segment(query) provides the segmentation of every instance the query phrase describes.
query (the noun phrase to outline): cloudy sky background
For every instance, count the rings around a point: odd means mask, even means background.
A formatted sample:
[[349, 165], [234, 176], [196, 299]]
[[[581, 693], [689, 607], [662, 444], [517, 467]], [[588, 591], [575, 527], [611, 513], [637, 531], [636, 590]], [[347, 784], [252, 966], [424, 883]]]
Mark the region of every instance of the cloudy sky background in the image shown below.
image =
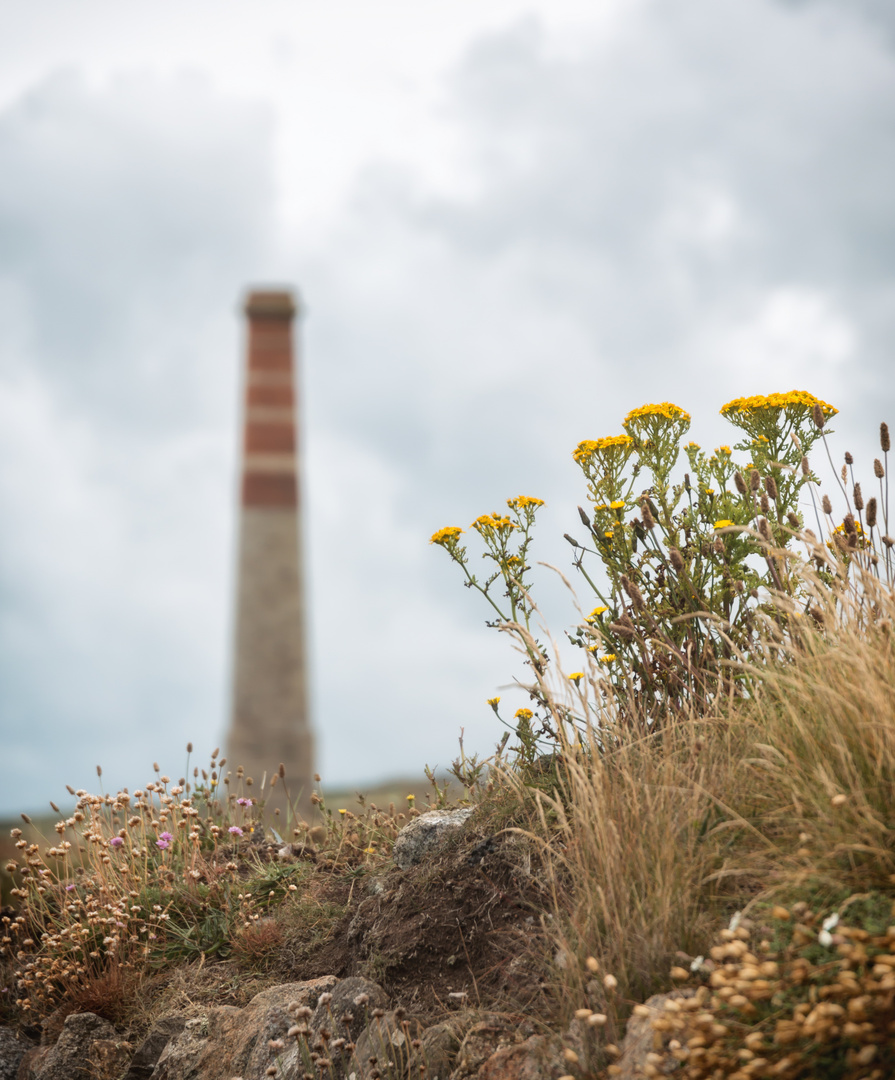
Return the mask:
[[[488, 752], [501, 732], [484, 701], [524, 670], [429, 535], [443, 524], [464, 524], [520, 492], [546, 498], [535, 556], [569, 569], [563, 531], [575, 531], [583, 489], [569, 453], [580, 439], [615, 433], [630, 407], [670, 398], [693, 413], [692, 436], [705, 445], [734, 440], [717, 409], [735, 395], [803, 388], [838, 406], [837, 450], [851, 449], [869, 478], [879, 420], [895, 421], [895, 10], [887, 0], [681, 0], [455, 0], [451, 3], [191, 0], [191, 4], [0, 0], [0, 718], [4, 772], [0, 813], [40, 807], [70, 785], [92, 787], [98, 762], [109, 785], [145, 783], [153, 760], [177, 774], [187, 738], [204, 754], [223, 739], [228, 718], [243, 292], [249, 284], [293, 283], [302, 293], [302, 411], [315, 712], [324, 782], [338, 787], [449, 764], [464, 727], [467, 749]], [[551, 573], [538, 574], [545, 618], [556, 635], [575, 615]]]

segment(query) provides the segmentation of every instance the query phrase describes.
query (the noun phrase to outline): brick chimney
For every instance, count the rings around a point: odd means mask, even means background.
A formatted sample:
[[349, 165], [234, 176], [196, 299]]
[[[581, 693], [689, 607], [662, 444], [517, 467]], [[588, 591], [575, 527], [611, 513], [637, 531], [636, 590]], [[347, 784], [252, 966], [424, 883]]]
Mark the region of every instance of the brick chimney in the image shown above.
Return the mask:
[[[241, 764], [254, 782], [249, 794], [266, 799], [269, 808], [279, 807], [285, 828], [285, 789], [308, 818], [313, 769], [313, 737], [310, 723], [301, 540], [295, 369], [293, 357], [293, 321], [298, 309], [292, 293], [284, 291], [251, 291], [245, 303], [248, 327], [245, 391], [233, 696], [227, 758], [232, 771]], [[285, 764], [286, 780], [269, 786], [281, 763]]]

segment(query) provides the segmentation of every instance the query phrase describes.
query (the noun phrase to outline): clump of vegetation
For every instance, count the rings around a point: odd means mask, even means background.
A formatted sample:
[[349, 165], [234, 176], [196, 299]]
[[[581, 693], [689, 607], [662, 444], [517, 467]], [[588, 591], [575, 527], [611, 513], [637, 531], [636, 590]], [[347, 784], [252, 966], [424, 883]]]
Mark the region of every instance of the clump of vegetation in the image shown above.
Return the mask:
[[[880, 427], [882, 459], [874, 462], [880, 497], [865, 501], [849, 453], [837, 479], [847, 509], [839, 525], [807, 458], [835, 409], [802, 392], [732, 401], [721, 411], [748, 435], [735, 449], [751, 453], [751, 462], [738, 467], [728, 446], [707, 457], [694, 442], [684, 448], [691, 468], [678, 486], [669, 479], [690, 417], [675, 404], [645, 406], [627, 415], [624, 434], [579, 444], [574, 455], [588, 482], [593, 514], [580, 513], [594, 546], [567, 537], [576, 552], [575, 563], [600, 603], [569, 637], [585, 651], [585, 669], [566, 676], [530, 630], [535, 607], [526, 573], [532, 523], [494, 514], [473, 523], [497, 569], [483, 584], [473, 578], [459, 528], [442, 530], [431, 538], [461, 566], [469, 584], [488, 594], [500, 585], [521, 619], [504, 616], [497, 628], [514, 635], [534, 677], [524, 684], [535, 708], [516, 711], [514, 770], [501, 766], [508, 783], [538, 790], [540, 840], [552, 869], [557, 980], [577, 1037], [566, 1050], [571, 1076], [613, 1075], [627, 1017], [652, 1013], [642, 1002], [682, 980], [700, 983], [691, 998], [673, 999], [655, 1027], [656, 1051], [643, 1067], [649, 1077], [676, 1061], [685, 1076], [887, 1076], [895, 1037], [895, 979], [886, 957], [895, 957], [895, 928], [879, 921], [881, 911], [895, 922], [895, 828], [895, 649], [891, 640], [895, 611], [886, 486], [888, 428]], [[744, 943], [775, 896], [800, 916], [790, 940]], [[799, 497], [809, 496], [819, 534], [805, 526]], [[714, 930], [733, 917], [720, 945], [710, 946]], [[584, 557], [599, 557], [603, 578], [589, 572]], [[646, 469], [652, 484], [635, 495], [635, 481]], [[849, 930], [831, 937], [837, 917]]]
[[[500, 835], [523, 852], [493, 896], [526, 879], [543, 908], [527, 917], [514, 949], [536, 951], [538, 1024], [563, 1033], [566, 1080], [622, 1075], [626, 1024], [646, 1026], [643, 1076], [681, 1075], [691, 1080], [830, 1077], [883, 1080], [895, 1072], [895, 604], [887, 484], [889, 432], [882, 424], [874, 496], [865, 499], [849, 453], [835, 478], [842, 513], [820, 486], [809, 455], [827, 441], [834, 408], [802, 391], [731, 401], [721, 410], [744, 437], [707, 455], [694, 442], [680, 448], [691, 417], [671, 402], [644, 406], [627, 414], [622, 433], [579, 443], [572, 455], [585, 479], [590, 510], [578, 509], [587, 537], [568, 537], [582, 581], [593, 594], [567, 637], [582, 657], [579, 671], [564, 674], [556, 648], [538, 639], [530, 562], [540, 498], [522, 495], [471, 523], [492, 569], [481, 579], [472, 573], [462, 528], [450, 525], [432, 535], [490, 607], [489, 625], [512, 637], [530, 674], [522, 684], [532, 705], [517, 710], [493, 758], [461, 755], [452, 767], [482, 838], [462, 861], [471, 875]], [[75, 810], [58, 822], [53, 844], [14, 829], [13, 911], [3, 915], [3, 966], [18, 1018], [45, 1016], [60, 1005], [110, 1013], [123, 992], [175, 967], [224, 961], [253, 976], [273, 970], [286, 941], [325, 939], [366, 875], [385, 870], [398, 829], [418, 812], [411, 794], [404, 809], [329, 807], [317, 792], [310, 824], [288, 812], [285, 842], [241, 770], [228, 774], [214, 753], [208, 770], [177, 782], [159, 772], [145, 788], [108, 795], [74, 791]], [[331, 1077], [348, 1045], [310, 1045], [306, 1009], [296, 1009], [285, 1051], [312, 1076]], [[420, 1040], [401, 1008], [370, 1013], [391, 1046], [392, 1028], [414, 1051], [394, 1067], [406, 1076]], [[427, 770], [435, 807], [451, 805], [450, 789]], [[682, 448], [689, 465], [679, 482], [673, 474]]]

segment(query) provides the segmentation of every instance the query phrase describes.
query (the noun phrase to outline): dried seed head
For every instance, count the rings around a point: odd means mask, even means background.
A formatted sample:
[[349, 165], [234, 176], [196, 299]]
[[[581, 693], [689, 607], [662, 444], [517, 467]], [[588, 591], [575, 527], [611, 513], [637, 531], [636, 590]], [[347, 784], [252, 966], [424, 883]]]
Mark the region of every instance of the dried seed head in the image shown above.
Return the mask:
[[797, 515], [794, 512], [790, 511], [787, 514], [787, 519], [790, 525], [793, 529], [797, 529], [801, 526]]
[[621, 575], [620, 580], [622, 586], [632, 601], [637, 611], [643, 611], [646, 606], [642, 595], [638, 587], [635, 583], [631, 582], [627, 575]]
[[866, 511], [866, 522], [869, 529], [871, 529], [875, 527], [877, 523], [877, 501], [875, 497], [869, 500]]
[[813, 407], [812, 414], [813, 420], [816, 426], [819, 430], [822, 430], [825, 422], [822, 407], [818, 402]]
[[856, 529], [854, 517], [851, 513], [847, 513], [844, 518], [843, 525], [847, 534], [850, 535], [856, 534]]
[[810, 473], [810, 467], [809, 462], [807, 456], [803, 456], [801, 460], [801, 470], [803, 475], [807, 477]]
[[685, 568], [685, 563], [680, 551], [676, 548], [673, 547], [669, 549], [669, 560], [674, 570], [678, 573], [682, 573]]
[[887, 453], [890, 448], [890, 438], [888, 425], [884, 422], [880, 426], [880, 444], [883, 451]]
[[737, 489], [740, 494], [745, 494], [747, 490], [746, 482], [741, 472], [738, 469], [734, 474], [734, 482]]
[[647, 501], [645, 499], [641, 504], [641, 509], [644, 527], [649, 530], [655, 528], [656, 522], [653, 516]]
[[847, 465], [844, 464], [841, 469], [840, 475], [842, 480], [843, 484], [847, 482], [848, 476]]
[[861, 490], [860, 483], [855, 483], [853, 490], [853, 498], [856, 509], [860, 512], [864, 507], [864, 502]]
[[286, 774], [285, 765], [280, 762], [278, 770], [278, 775], [280, 779], [284, 779]]
[[891, 549], [895, 541], [892, 537], [886, 535], [881, 538], [883, 542], [887, 548], [887, 549]]
[[777, 499], [778, 493], [776, 482], [773, 476], [769, 475], [765, 477], [765, 488], [769, 497], [772, 499]]
[[762, 493], [760, 500], [760, 506], [763, 513], [767, 515], [770, 511], [770, 502], [766, 494]]
[[761, 516], [758, 521], [758, 531], [766, 542], [771, 543], [772, 539], [771, 531], [767, 519]]
[[880, 479], [884, 478], [885, 474], [883, 466], [879, 459], [874, 459], [874, 474], [876, 478]]
[[846, 451], [844, 455], [844, 459], [846, 464], [850, 466], [853, 465], [854, 460], [852, 455], [850, 452]]
[[724, 542], [720, 536], [716, 536], [713, 542], [713, 549], [716, 554], [724, 554], [725, 550]]
[[756, 469], [752, 469], [750, 473], [750, 487], [753, 492], [759, 489], [761, 481], [760, 472]]
[[824, 513], [828, 515], [832, 515], [832, 505], [829, 497], [825, 494], [822, 498], [822, 508]]

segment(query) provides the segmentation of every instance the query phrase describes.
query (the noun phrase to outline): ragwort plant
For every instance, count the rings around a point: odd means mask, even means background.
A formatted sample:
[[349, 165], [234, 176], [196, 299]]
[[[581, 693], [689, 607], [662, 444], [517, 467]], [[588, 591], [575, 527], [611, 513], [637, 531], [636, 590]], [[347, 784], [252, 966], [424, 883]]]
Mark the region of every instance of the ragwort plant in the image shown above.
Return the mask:
[[[740, 442], [706, 453], [693, 441], [683, 447], [689, 468], [678, 483], [672, 481], [691, 416], [677, 405], [667, 402], [634, 408], [623, 420], [623, 434], [580, 442], [572, 454], [585, 479], [590, 509], [578, 508], [587, 535], [583, 542], [566, 533], [575, 553], [574, 564], [599, 603], [568, 637], [585, 652], [589, 679], [635, 724], [648, 725], [705, 709], [720, 696], [743, 693], [743, 667], [755, 652], [763, 617], [787, 624], [813, 608], [800, 569], [811, 562], [830, 589], [841, 589], [854, 559], [861, 557], [891, 584], [891, 539], [888, 535], [888, 492], [882, 488], [887, 466], [878, 460], [873, 464], [881, 494], [865, 504], [847, 453], [840, 484], [848, 512], [837, 526], [828, 496], [822, 500], [829, 550], [820, 550], [818, 536], [804, 524], [803, 495], [808, 491], [819, 533], [825, 532], [813, 490], [819, 483], [808, 454], [820, 439], [827, 449], [828, 421], [838, 410], [803, 391], [734, 399], [720, 413], [744, 434]], [[509, 499], [510, 515], [488, 514], [473, 522], [496, 569], [482, 582], [471, 573], [460, 527], [443, 528], [430, 538], [463, 568], [467, 586], [481, 591], [499, 618], [490, 624], [516, 635], [536, 678], [528, 688], [538, 710], [520, 709], [514, 719], [524, 758], [538, 739], [563, 739], [560, 729], [567, 720], [585, 727], [594, 718], [551, 707], [542, 684], [549, 656], [533, 636], [527, 560], [539, 498]], [[881, 426], [881, 443], [887, 464], [888, 428]], [[778, 601], [784, 596], [797, 603], [790, 612]]]

